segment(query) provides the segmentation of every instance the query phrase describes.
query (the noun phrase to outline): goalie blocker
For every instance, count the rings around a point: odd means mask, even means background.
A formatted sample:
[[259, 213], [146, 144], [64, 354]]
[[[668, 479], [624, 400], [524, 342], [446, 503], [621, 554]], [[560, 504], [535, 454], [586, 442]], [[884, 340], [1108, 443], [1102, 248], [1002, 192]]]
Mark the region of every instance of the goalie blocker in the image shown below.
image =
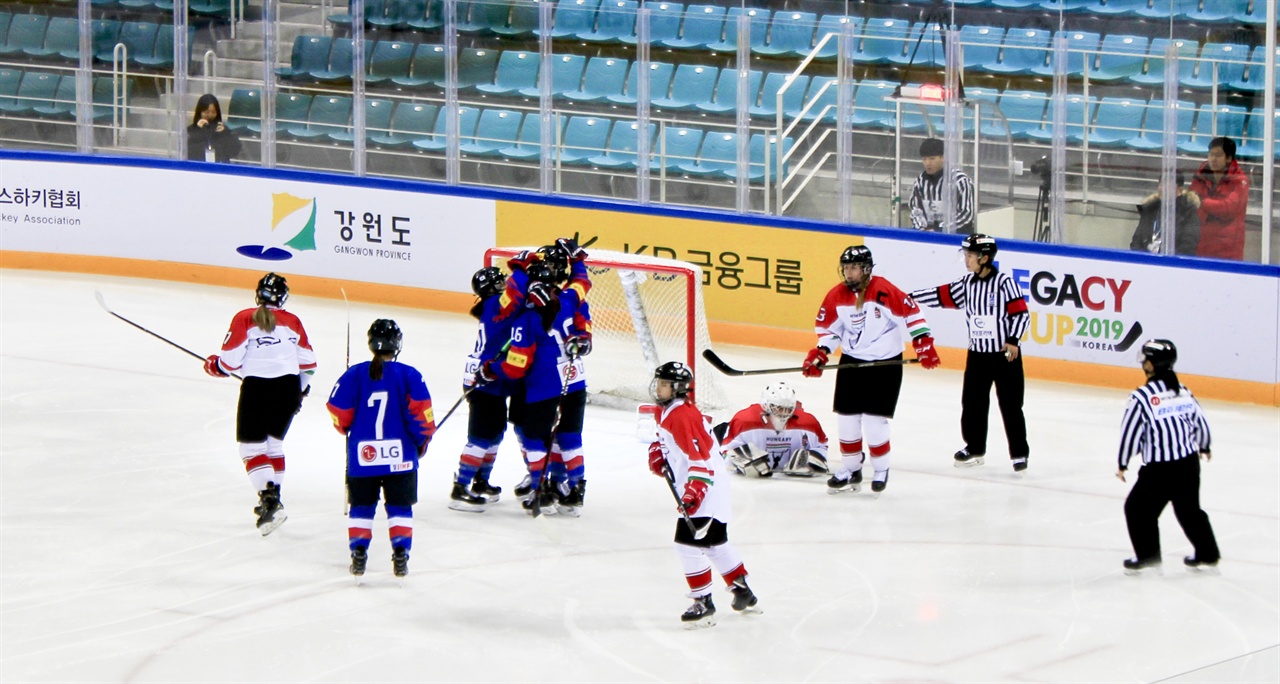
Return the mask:
[[776, 471], [788, 476], [808, 477], [827, 474], [827, 438], [818, 420], [805, 410], [796, 399], [795, 392], [786, 383], [778, 382], [766, 387], [761, 396], [761, 401], [737, 412], [730, 421], [717, 425], [713, 430], [729, 463], [738, 474], [750, 477], [770, 477]]

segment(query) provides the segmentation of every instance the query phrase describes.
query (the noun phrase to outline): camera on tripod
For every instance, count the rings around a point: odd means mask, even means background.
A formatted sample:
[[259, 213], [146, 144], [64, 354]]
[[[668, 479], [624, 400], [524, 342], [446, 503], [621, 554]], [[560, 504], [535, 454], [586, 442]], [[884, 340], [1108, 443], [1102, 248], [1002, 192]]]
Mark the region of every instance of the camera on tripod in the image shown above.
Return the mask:
[[1030, 167], [1030, 171], [1040, 177], [1043, 183], [1049, 184], [1052, 173], [1052, 165], [1047, 156], [1043, 156], [1034, 162]]

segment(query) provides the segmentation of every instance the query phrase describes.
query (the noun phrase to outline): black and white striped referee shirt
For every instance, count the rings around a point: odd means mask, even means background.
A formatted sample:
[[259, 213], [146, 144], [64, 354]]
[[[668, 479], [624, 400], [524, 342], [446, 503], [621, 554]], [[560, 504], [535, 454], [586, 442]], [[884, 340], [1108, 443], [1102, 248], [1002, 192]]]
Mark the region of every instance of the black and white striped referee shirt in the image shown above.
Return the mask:
[[911, 296], [920, 305], [938, 308], [965, 309], [969, 336], [968, 350], [976, 352], [1002, 352], [1006, 343], [1018, 345], [1029, 324], [1030, 319], [1026, 301], [1020, 288], [1009, 275], [996, 271], [983, 280], [971, 273], [949, 284], [914, 291]]
[[1142, 463], [1167, 462], [1195, 456], [1210, 449], [1210, 433], [1208, 425], [1198, 403], [1184, 385], [1177, 395], [1161, 380], [1152, 380], [1131, 393], [1123, 418], [1118, 461], [1120, 470], [1126, 469], [1132, 454], [1141, 452]]
[[974, 190], [972, 182], [964, 172], [957, 168], [952, 173], [955, 192], [954, 208], [956, 229], [953, 231], [945, 219], [944, 198], [945, 186], [944, 173], [940, 172], [932, 176], [923, 172], [917, 178], [910, 194], [908, 204], [913, 225], [917, 229], [926, 229], [932, 224], [937, 224], [950, 232], [972, 232], [974, 225]]

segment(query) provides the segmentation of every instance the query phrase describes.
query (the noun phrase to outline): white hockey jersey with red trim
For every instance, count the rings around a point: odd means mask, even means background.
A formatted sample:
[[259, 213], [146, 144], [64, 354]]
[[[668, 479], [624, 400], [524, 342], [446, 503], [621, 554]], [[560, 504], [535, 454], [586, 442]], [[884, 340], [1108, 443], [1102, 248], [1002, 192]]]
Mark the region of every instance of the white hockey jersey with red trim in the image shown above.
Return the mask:
[[316, 358], [300, 319], [285, 310], [268, 307], [275, 314], [276, 324], [274, 331], [268, 332], [258, 327], [253, 321], [254, 308], [244, 310], [235, 315], [223, 343], [220, 361], [223, 368], [249, 377], [271, 378], [296, 374], [316, 368]]
[[676, 399], [663, 409], [658, 419], [658, 439], [675, 481], [677, 494], [683, 495], [686, 482], [692, 478], [708, 481], [708, 491], [701, 506], [692, 517], [712, 517], [725, 523], [730, 522], [732, 513], [726, 466], [719, 447], [708, 430], [705, 418], [695, 405], [683, 399]]
[[806, 449], [826, 457], [828, 444], [827, 436], [816, 418], [802, 408], [801, 402], [797, 402], [794, 412], [781, 431], [776, 430], [762, 404], [755, 404], [736, 413], [729, 423], [722, 448], [725, 454], [741, 446], [749, 446], [758, 452], [768, 454], [770, 467], [780, 467], [788, 462], [793, 452], [799, 449]]
[[866, 361], [889, 359], [903, 353], [906, 340], [930, 333], [924, 317], [914, 300], [887, 280], [873, 275], [869, 280], [863, 305], [858, 307], [858, 295], [842, 283], [832, 288], [827, 295], [818, 313], [815, 326], [819, 345], [833, 352], [841, 347], [846, 355]]

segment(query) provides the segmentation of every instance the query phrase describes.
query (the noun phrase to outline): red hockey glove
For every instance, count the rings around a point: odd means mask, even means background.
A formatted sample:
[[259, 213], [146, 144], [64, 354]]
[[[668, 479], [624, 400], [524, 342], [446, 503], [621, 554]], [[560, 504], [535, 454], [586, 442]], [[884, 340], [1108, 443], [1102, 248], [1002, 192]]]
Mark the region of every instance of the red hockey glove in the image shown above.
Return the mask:
[[507, 264], [510, 271], [514, 272], [518, 270], [523, 272], [528, 265], [538, 259], [537, 253], [530, 250], [525, 250], [508, 260]]
[[651, 472], [655, 475], [661, 477], [666, 477], [668, 466], [666, 459], [661, 448], [660, 442], [654, 441], [649, 448], [649, 467]]
[[590, 334], [585, 335], [577, 335], [569, 337], [565, 343], [567, 353], [572, 357], [576, 358], [588, 355], [592, 350], [592, 339]]
[[828, 363], [828, 351], [821, 347], [814, 347], [808, 354], [803, 364], [802, 374], [806, 377], [820, 377], [823, 371], [823, 367]]
[[205, 359], [204, 366], [204, 371], [212, 377], [223, 378], [229, 377], [229, 374], [222, 370], [219, 364], [220, 360], [218, 355], [210, 355]]
[[705, 480], [694, 479], [687, 482], [685, 488], [681, 501], [681, 506], [690, 516], [694, 516], [700, 507], [708, 491], [708, 486]]
[[527, 301], [535, 308], [542, 308], [547, 306], [554, 301], [558, 301], [558, 294], [555, 287], [547, 283], [539, 282], [535, 282], [530, 285], [526, 294]]
[[932, 369], [940, 366], [940, 359], [934, 347], [934, 341], [932, 337], [928, 335], [922, 335], [913, 339], [913, 346], [916, 354], [922, 366], [926, 369]]
[[574, 238], [560, 238], [556, 240], [556, 245], [565, 251], [571, 261], [577, 262], [585, 259], [588, 255], [577, 242]]

